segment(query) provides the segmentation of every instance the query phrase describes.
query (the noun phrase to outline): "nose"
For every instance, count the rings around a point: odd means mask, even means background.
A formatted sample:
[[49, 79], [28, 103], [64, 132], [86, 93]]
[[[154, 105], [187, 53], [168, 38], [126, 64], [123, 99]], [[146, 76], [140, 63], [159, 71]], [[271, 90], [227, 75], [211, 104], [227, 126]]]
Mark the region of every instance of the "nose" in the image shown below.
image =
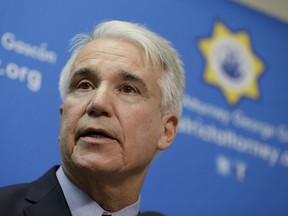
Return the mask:
[[86, 111], [89, 116], [97, 117], [102, 116], [111, 117], [113, 113], [112, 100], [112, 94], [108, 88], [103, 86], [104, 87], [98, 87], [92, 95], [89, 103], [87, 106]]

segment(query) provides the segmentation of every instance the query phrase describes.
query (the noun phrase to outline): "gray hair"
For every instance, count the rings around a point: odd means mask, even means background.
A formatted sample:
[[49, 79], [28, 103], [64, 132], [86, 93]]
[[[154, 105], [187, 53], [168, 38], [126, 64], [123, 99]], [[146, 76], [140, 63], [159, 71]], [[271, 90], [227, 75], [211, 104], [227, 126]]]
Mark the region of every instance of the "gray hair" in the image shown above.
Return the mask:
[[71, 41], [71, 49], [74, 50], [70, 58], [62, 70], [60, 75], [59, 88], [61, 98], [64, 100], [66, 96], [71, 76], [71, 70], [74, 62], [81, 47], [82, 47], [91, 41], [100, 38], [109, 38], [122, 39], [131, 42], [144, 49], [147, 58], [151, 60], [153, 66], [159, 66], [164, 70], [164, 74], [159, 81], [159, 85], [161, 90], [161, 111], [165, 113], [174, 113], [180, 117], [182, 113], [182, 99], [184, 91], [184, 73], [182, 61], [180, 59], [177, 52], [168, 41], [141, 25], [133, 23], [113, 20], [103, 22], [96, 26], [92, 34], [93, 35], [80, 34], [75, 36]]

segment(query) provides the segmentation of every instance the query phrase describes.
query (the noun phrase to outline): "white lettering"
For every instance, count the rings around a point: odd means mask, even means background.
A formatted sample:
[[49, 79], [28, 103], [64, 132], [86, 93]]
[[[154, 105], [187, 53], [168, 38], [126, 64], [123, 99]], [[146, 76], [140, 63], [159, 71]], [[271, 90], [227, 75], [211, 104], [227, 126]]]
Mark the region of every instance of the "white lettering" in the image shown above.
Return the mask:
[[191, 111], [193, 111], [204, 116], [207, 116], [217, 120], [221, 122], [226, 125], [229, 124], [230, 118], [230, 114], [229, 112], [225, 110], [212, 105], [206, 103], [201, 101], [194, 97], [188, 96], [190, 95], [185, 94], [183, 98], [183, 107]]
[[278, 126], [277, 135], [278, 139], [283, 142], [288, 143], [288, 126], [283, 124], [281, 124]]
[[7, 33], [4, 33], [1, 39], [2, 46], [7, 50], [11, 51], [15, 51], [17, 53], [34, 59], [52, 64], [55, 64], [57, 61], [57, 56], [55, 52], [47, 50], [47, 46], [48, 47], [46, 43], [42, 43], [38, 46], [27, 43], [20, 40], [17, 40], [15, 35], [14, 34], [10, 32], [5, 32]]
[[1, 39], [2, 44], [4, 48], [8, 50], [12, 50], [13, 48], [13, 41], [15, 40], [15, 36], [12, 33], [8, 32], [4, 34]]
[[17, 80], [17, 78], [20, 82], [24, 82], [27, 81], [27, 86], [30, 91], [36, 92], [40, 90], [42, 82], [42, 75], [39, 71], [22, 66], [22, 67], [17, 65], [17, 64], [12, 62], [7, 64], [5, 69], [0, 68], [1, 74], [2, 75], [6, 75], [9, 79], [13, 80]]
[[39, 90], [41, 86], [41, 73], [39, 73], [39, 72], [35, 70], [31, 70], [29, 74], [28, 75], [27, 79], [28, 83], [28, 89], [29, 89], [34, 92], [39, 91]]
[[26, 67], [20, 67], [18, 73], [19, 82], [20, 81], [22, 82], [25, 81], [25, 79], [28, 73], [29, 69]]
[[179, 132], [188, 135], [197, 137], [206, 142], [210, 142], [222, 147], [228, 148], [236, 151], [241, 153], [245, 153], [259, 158], [268, 162], [270, 166], [274, 166], [278, 160], [280, 155], [280, 150], [268, 144], [262, 143], [258, 141], [240, 136], [235, 132], [231, 130], [217, 128], [217, 127], [211, 124], [204, 124], [201, 119], [196, 119], [192, 120], [189, 116], [183, 116], [180, 121], [179, 128]]
[[237, 109], [231, 112], [208, 103], [204, 102], [199, 99], [195, 97], [190, 96], [189, 94], [185, 94], [183, 98], [183, 106], [186, 110], [191, 111], [197, 114], [202, 117], [208, 117], [222, 123], [223, 126], [233, 126], [238, 129], [242, 129], [251, 133], [257, 134], [261, 138], [264, 140], [273, 139], [277, 139], [277, 141], [288, 144], [288, 125], [280, 124], [277, 126], [272, 124], [268, 122], [262, 121], [248, 116], [241, 110]]
[[19, 69], [18, 65], [17, 65], [14, 63], [9, 63], [6, 67], [6, 71], [7, 77], [8, 77], [13, 80], [18, 78], [18, 73]]
[[257, 133], [264, 139], [272, 138], [275, 134], [275, 127], [272, 125], [265, 122], [254, 119], [251, 118], [245, 115], [243, 111], [239, 110], [235, 110], [232, 114], [232, 124], [236, 127], [248, 130], [249, 131], [255, 133]]
[[284, 166], [288, 167], [288, 151], [284, 151], [281, 156], [281, 159], [280, 160]]

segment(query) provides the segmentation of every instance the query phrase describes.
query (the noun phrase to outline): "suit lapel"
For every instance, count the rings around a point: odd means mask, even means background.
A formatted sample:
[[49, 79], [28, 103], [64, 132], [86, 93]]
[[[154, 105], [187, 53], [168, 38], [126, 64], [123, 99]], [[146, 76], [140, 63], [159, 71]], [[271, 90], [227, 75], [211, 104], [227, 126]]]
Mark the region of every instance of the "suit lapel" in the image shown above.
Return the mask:
[[53, 216], [57, 215], [66, 216], [71, 216], [71, 214], [63, 193], [59, 183], [56, 177], [55, 173], [58, 167], [54, 167], [47, 172], [44, 176], [32, 183], [27, 194], [26, 200], [32, 204], [25, 208], [24, 211], [26, 216]]

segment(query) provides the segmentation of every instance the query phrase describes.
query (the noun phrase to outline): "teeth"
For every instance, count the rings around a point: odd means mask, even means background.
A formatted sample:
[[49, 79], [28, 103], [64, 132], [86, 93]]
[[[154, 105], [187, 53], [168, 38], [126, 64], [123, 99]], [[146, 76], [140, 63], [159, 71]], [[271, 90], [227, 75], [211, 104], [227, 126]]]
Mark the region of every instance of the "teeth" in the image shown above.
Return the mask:
[[93, 135], [89, 135], [95, 138], [101, 138], [108, 137], [102, 134], [91, 134]]

